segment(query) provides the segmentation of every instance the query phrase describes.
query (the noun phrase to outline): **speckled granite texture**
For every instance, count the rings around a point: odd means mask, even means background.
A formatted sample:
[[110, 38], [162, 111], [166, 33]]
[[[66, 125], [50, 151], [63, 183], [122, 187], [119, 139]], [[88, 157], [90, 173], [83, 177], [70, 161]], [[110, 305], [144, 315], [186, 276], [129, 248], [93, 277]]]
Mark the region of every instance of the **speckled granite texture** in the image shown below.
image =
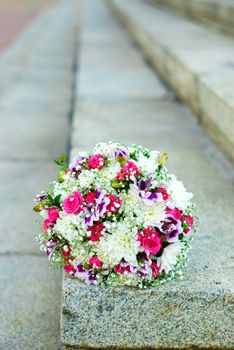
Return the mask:
[[234, 300], [232, 295], [224, 292], [223, 288], [209, 282], [206, 289], [204, 283], [200, 283], [194, 275], [194, 280], [190, 280], [191, 286], [186, 280], [168, 283], [159, 287], [143, 290], [125, 287], [121, 287], [113, 289], [87, 286], [70, 277], [65, 277], [63, 289], [62, 338], [64, 344], [73, 345], [82, 348], [108, 349], [112, 348], [121, 349], [165, 349], [169, 348], [178, 349], [192, 349], [197, 347], [201, 349], [211, 348], [230, 349], [234, 348], [233, 333], [232, 304]]

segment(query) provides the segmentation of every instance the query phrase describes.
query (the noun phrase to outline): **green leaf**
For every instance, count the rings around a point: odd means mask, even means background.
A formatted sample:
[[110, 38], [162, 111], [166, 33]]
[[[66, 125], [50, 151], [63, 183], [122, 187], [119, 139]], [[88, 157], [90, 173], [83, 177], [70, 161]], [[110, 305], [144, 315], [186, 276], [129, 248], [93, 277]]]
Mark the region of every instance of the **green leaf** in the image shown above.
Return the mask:
[[52, 197], [49, 193], [47, 193], [50, 204], [53, 205], [54, 203], [54, 201]]
[[111, 186], [115, 189], [121, 189], [123, 187], [122, 183], [117, 181], [118, 180], [112, 180], [111, 182]]
[[61, 194], [57, 195], [54, 199], [54, 204], [59, 207], [60, 205]]
[[60, 166], [61, 167], [65, 167], [65, 163], [67, 159], [67, 158], [66, 154], [61, 154], [59, 158], [60, 159], [54, 160], [54, 163]]

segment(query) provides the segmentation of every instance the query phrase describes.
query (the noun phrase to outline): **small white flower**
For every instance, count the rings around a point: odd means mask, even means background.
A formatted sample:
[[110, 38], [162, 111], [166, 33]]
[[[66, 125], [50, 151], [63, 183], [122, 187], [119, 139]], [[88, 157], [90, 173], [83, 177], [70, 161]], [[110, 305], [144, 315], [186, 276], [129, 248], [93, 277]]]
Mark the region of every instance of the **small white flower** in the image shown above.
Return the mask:
[[177, 180], [176, 176], [175, 175], [171, 175], [171, 180], [167, 186], [168, 193], [171, 195], [171, 199], [172, 199], [171, 203], [170, 203], [172, 207], [176, 207], [181, 210], [185, 210], [188, 205], [190, 200], [193, 196], [193, 194], [186, 191], [186, 190], [182, 182]]
[[48, 217], [48, 211], [44, 209], [40, 211], [39, 214], [45, 219], [49, 218]]
[[157, 260], [158, 264], [160, 267], [160, 272], [163, 270], [167, 273], [172, 270], [175, 265], [177, 261], [177, 258], [179, 254], [184, 246], [184, 245], [182, 242], [178, 241], [178, 242], [170, 244], [164, 249], [162, 255]]
[[79, 184], [81, 189], [87, 189], [91, 187], [95, 180], [96, 174], [97, 173], [95, 169], [91, 169], [93, 170], [83, 170], [80, 174], [78, 180]]

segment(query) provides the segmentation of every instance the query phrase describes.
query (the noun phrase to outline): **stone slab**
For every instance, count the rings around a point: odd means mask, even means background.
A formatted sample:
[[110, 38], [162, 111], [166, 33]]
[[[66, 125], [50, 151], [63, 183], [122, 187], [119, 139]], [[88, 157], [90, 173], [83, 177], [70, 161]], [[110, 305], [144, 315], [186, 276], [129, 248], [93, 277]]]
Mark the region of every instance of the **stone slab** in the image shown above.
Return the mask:
[[1, 295], [0, 308], [1, 317], [0, 338], [0, 348], [6, 350], [10, 349], [19, 350], [27, 350], [31, 349], [40, 350], [44, 349], [53, 350], [58, 350], [62, 349], [60, 342], [60, 321], [59, 317], [61, 290], [61, 272], [48, 269], [46, 258], [27, 256], [0, 256], [1, 269], [0, 276], [0, 291]]
[[63, 350], [60, 338], [60, 325], [61, 271], [50, 270], [46, 257], [42, 257], [34, 237], [41, 229], [36, 221], [40, 218], [32, 211], [34, 195], [39, 192], [47, 185], [48, 181], [54, 179], [58, 168], [52, 164], [52, 160], [58, 157], [60, 152], [66, 152], [69, 127], [68, 123], [71, 101], [73, 78], [73, 66], [77, 35], [80, 2], [73, 0], [56, 1], [57, 5], [34, 21], [0, 57], [0, 118], [1, 122], [0, 135], [1, 142], [0, 153], [0, 190], [1, 200], [0, 209], [1, 213], [0, 228], [0, 312], [1, 316], [0, 329], [0, 350]]
[[234, 9], [233, 0], [221, 0], [223, 1], [215, 0], [154, 0], [150, 1], [156, 5], [165, 5], [180, 12], [185, 15], [193, 18], [202, 22], [204, 22], [228, 33], [234, 33], [234, 20], [233, 22]]
[[[159, 98], [164, 97], [168, 94], [168, 90], [158, 77], [151, 74], [151, 70], [145, 63], [142, 57], [133, 46], [128, 38], [124, 38], [124, 32], [109, 14], [107, 8], [98, 0], [95, 6], [88, 1], [84, 3], [84, 10], [83, 28], [81, 37], [82, 43], [82, 49], [79, 58], [79, 70], [77, 78], [77, 95], [82, 98], [97, 99], [124, 99], [131, 98], [152, 97]], [[111, 30], [112, 39], [107, 35]], [[87, 35], [89, 39], [86, 44]]]
[[234, 119], [233, 115], [234, 107], [234, 70], [230, 68], [230, 69], [221, 70], [203, 77], [200, 81], [199, 96], [200, 103], [202, 112], [201, 121], [212, 138], [218, 142], [224, 151], [228, 151], [230, 158], [234, 160]]
[[[206, 281], [200, 280], [198, 273], [194, 273], [192, 277], [190, 272], [188, 283], [188, 277], [182, 281], [142, 291], [132, 288], [121, 287], [113, 289], [109, 288], [91, 287], [81, 284], [74, 279], [68, 277], [64, 278], [63, 295], [62, 338], [64, 344], [81, 348], [113, 349], [190, 349], [194, 347], [209, 349], [213, 346], [225, 349], [232, 349], [234, 345], [232, 334], [232, 310], [230, 306], [233, 301], [233, 295], [214, 281], [209, 284], [209, 291]], [[190, 289], [192, 283], [195, 292]]]
[[[1, 140], [0, 159], [13, 158], [18, 160], [27, 158], [40, 161], [45, 160], [57, 159], [59, 155], [67, 149], [69, 133], [69, 123], [68, 119], [61, 115], [54, 116], [47, 113], [40, 114], [30, 113], [10, 113], [0, 109], [0, 114], [2, 123], [1, 132], [2, 133]], [[63, 133], [60, 137], [61, 131], [63, 129]]]
[[[157, 100], [152, 98], [127, 101], [94, 101], [78, 101], [73, 126], [72, 145], [74, 149], [84, 149], [93, 147], [94, 144], [101, 141], [105, 142], [113, 139], [124, 143], [131, 144], [136, 142], [136, 140], [141, 140], [142, 145], [147, 147], [169, 152], [169, 163], [175, 167], [179, 157], [182, 163], [185, 159], [190, 165], [187, 171], [192, 172], [198, 175], [200, 169], [195, 164], [200, 161], [205, 173], [207, 169], [207, 178], [216, 172], [214, 169], [209, 172], [207, 166], [207, 161], [211, 156], [205, 154], [201, 160], [201, 154], [208, 147], [204, 139], [204, 133], [198, 127], [198, 123], [189, 110], [178, 102], [165, 100]], [[177, 169], [182, 165], [180, 163]]]
[[[126, 26], [134, 38], [141, 46], [146, 56], [150, 58], [152, 62], [166, 80], [173, 88], [183, 101], [187, 103], [198, 116], [200, 118], [212, 114], [212, 107], [207, 99], [203, 99], [203, 103], [200, 103], [200, 97], [202, 93], [200, 83], [206, 76], [218, 73], [216, 79], [220, 75], [220, 89], [224, 86], [220, 72], [228, 68], [233, 74], [234, 70], [234, 64], [233, 60], [234, 54], [234, 48], [233, 41], [229, 38], [206, 28], [189, 20], [164, 10], [153, 7], [143, 2], [136, 0], [133, 5], [131, 1], [113, 0], [108, 1], [113, 10]], [[214, 127], [207, 119], [203, 124], [214, 141], [218, 143], [229, 157], [233, 160], [232, 143], [232, 139], [226, 131], [222, 137], [223, 130], [221, 118], [215, 118], [213, 121]], [[219, 106], [220, 115], [224, 115], [224, 118], [229, 120], [228, 126], [229, 130], [232, 129], [232, 122], [224, 106], [229, 103], [229, 96], [233, 88], [229, 86], [222, 95], [216, 93], [211, 85], [209, 87], [213, 94], [214, 104]], [[232, 115], [234, 110], [232, 106], [231, 111]], [[223, 141], [226, 137], [226, 143]], [[211, 131], [215, 128], [215, 132]], [[218, 134], [217, 138], [214, 134]]]
[[14, 157], [12, 160], [4, 161], [1, 160], [0, 169], [0, 191], [1, 199], [0, 208], [1, 212], [0, 231], [0, 254], [8, 255], [11, 254], [40, 254], [39, 247], [33, 236], [41, 231], [38, 221], [39, 217], [32, 211], [34, 195], [38, 193], [51, 181], [55, 178], [57, 167], [50, 162], [39, 162], [29, 158], [19, 162]]
[[[79, 79], [80, 84], [79, 93], [81, 97], [88, 98], [95, 98], [124, 99], [132, 98], [151, 97], [159, 98], [167, 96], [167, 90], [160, 81], [149, 73], [138, 70], [134, 72], [125, 70], [119, 71], [114, 69], [109, 71], [97, 71], [93, 72], [88, 70], [81, 73]], [[95, 80], [99, 84], [92, 84]]]

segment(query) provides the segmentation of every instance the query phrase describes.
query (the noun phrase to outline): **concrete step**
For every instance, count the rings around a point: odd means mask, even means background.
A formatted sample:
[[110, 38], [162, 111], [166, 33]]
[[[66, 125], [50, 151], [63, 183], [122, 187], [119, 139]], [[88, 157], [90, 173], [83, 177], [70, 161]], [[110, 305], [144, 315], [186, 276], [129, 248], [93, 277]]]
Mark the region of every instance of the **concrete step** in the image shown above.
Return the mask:
[[234, 2], [231, 0], [175, 0], [143, 0], [156, 5], [161, 5], [169, 7], [185, 15], [193, 18], [206, 24], [208, 24], [218, 29], [230, 34], [234, 34]]
[[233, 189], [233, 168], [226, 160], [205, 134], [190, 111], [178, 101], [148, 66], [121, 28], [114, 20], [101, 0], [85, 0], [83, 24], [80, 47], [79, 66], [76, 79], [77, 91], [73, 124], [71, 158], [78, 152], [91, 149], [95, 143], [114, 139], [127, 144], [137, 143], [149, 148], [169, 152], [168, 168], [171, 172], [175, 172], [190, 190], [194, 192], [201, 223], [190, 256], [189, 271], [185, 273], [184, 280], [175, 280], [164, 285], [146, 290], [124, 287], [110, 289], [84, 285], [75, 278], [64, 275], [63, 286], [61, 328], [62, 340], [66, 349], [159, 349], [232, 349], [234, 345], [231, 326], [234, 295], [231, 270], [233, 253], [232, 229], [234, 222], [232, 213]]
[[164, 78], [172, 87], [180, 98], [192, 108], [207, 132], [229, 157], [234, 161], [234, 48], [234, 44], [231, 39], [184, 18], [161, 9], [158, 9], [139, 0], [107, 0], [114, 12], [130, 31], [135, 41], [139, 43], [145, 54]]

